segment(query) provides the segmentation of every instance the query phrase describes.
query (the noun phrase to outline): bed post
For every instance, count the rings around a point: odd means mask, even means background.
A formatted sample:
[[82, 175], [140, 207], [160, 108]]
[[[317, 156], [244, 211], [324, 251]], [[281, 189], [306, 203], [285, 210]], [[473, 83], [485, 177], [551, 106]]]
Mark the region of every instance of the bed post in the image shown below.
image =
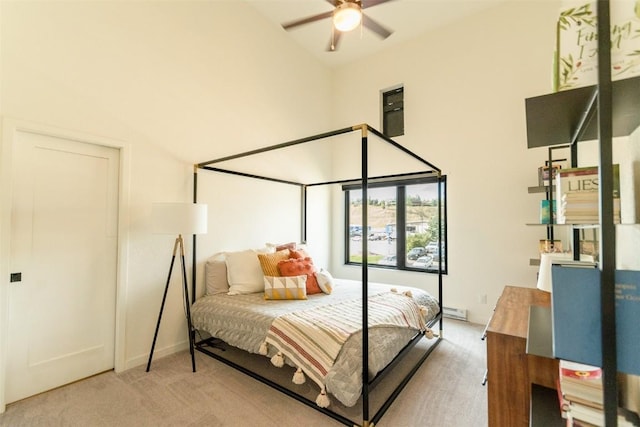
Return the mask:
[[307, 185], [301, 185], [301, 242], [306, 244], [307, 240]]
[[359, 126], [362, 133], [361, 151], [362, 185], [362, 247], [362, 325], [362, 376], [363, 398], [362, 408], [363, 426], [369, 426], [369, 380], [368, 375], [369, 369], [368, 314], [368, 143], [367, 126], [363, 124]]
[[[192, 237], [192, 281], [191, 304], [195, 303], [196, 299], [196, 266], [197, 262], [196, 245], [196, 237], [195, 233]], [[197, 203], [197, 185], [198, 171], [199, 165], [194, 163], [193, 172], [193, 203]]]
[[437, 178], [438, 196], [438, 200], [437, 204], [438, 210], [438, 250], [439, 257], [438, 268], [438, 301], [440, 313], [439, 326], [439, 335], [441, 339], [443, 336], [443, 314], [442, 292], [443, 288], [442, 261], [444, 258], [448, 263], [448, 260], [443, 252], [442, 237], [442, 184], [443, 182], [441, 172], [438, 172]]

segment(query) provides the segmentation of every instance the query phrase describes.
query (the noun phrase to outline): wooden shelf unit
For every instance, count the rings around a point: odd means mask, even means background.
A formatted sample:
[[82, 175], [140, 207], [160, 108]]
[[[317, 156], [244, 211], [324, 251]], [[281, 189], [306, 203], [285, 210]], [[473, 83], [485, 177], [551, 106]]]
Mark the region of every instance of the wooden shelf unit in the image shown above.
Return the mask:
[[[602, 177], [612, 177], [612, 137], [627, 136], [640, 126], [640, 76], [615, 81], [611, 81], [610, 0], [597, 0], [598, 27], [598, 84], [590, 86], [529, 98], [525, 101], [526, 107], [528, 148], [548, 147], [560, 144], [571, 144], [572, 158], [576, 158], [578, 142], [586, 140], [598, 140], [599, 171]], [[600, 251], [599, 268], [601, 272], [601, 308], [602, 315], [601, 330], [602, 356], [605, 426], [612, 427], [617, 425], [618, 390], [617, 379], [615, 305], [616, 230], [614, 225], [612, 204], [613, 184], [611, 179], [600, 179]]]
[[529, 306], [550, 307], [550, 294], [537, 289], [511, 286], [506, 286], [497, 304], [493, 315], [486, 329], [487, 355], [488, 417], [490, 427], [529, 427], [532, 384], [537, 384], [555, 390], [558, 376], [558, 361], [554, 359], [527, 353], [527, 342], [529, 319]]

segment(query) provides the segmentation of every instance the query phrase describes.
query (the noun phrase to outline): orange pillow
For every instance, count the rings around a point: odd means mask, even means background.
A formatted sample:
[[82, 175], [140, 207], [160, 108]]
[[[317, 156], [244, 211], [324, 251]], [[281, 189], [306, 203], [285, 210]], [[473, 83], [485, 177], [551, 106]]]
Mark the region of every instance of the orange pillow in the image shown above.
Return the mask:
[[289, 258], [299, 259], [304, 258], [308, 258], [309, 254], [303, 249], [299, 248], [293, 248], [295, 249], [290, 249], [289, 256]]
[[291, 258], [278, 262], [278, 269], [281, 276], [297, 276], [307, 274], [306, 291], [307, 295], [321, 293], [322, 291], [318, 284], [315, 274], [316, 270], [310, 257], [304, 258]]

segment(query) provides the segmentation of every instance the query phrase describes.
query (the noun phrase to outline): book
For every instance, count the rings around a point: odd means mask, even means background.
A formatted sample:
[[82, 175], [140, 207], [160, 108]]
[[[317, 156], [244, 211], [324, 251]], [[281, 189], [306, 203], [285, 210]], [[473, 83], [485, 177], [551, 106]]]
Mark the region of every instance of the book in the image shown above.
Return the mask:
[[[544, 199], [540, 201], [540, 224], [551, 224], [551, 201]], [[556, 215], [557, 211], [557, 201], [554, 201], [553, 206], [554, 204], [554, 210], [553, 221], [555, 224], [557, 217]]]
[[[583, 223], [587, 221], [590, 223], [599, 223], [599, 211], [600, 209], [598, 192], [585, 193], [577, 192], [564, 194], [559, 202], [564, 222], [568, 216], [571, 219], [567, 222], [574, 223]], [[620, 198], [614, 198], [613, 203], [614, 223], [620, 223]]]
[[618, 351], [617, 360], [619, 371], [640, 376], [640, 330], [638, 324], [640, 317], [640, 272], [628, 270], [617, 270], [615, 274], [616, 312], [616, 331]]
[[640, 426], [640, 419], [639, 414], [635, 412], [625, 408], [618, 408], [618, 427], [629, 427], [633, 426], [635, 427]]
[[570, 419], [569, 409], [570, 411], [569, 401], [565, 398], [561, 387], [560, 380], [559, 377], [556, 381], [556, 390], [558, 397], [559, 407], [562, 419]]
[[[573, 420], [582, 421], [589, 424], [582, 423], [577, 425], [592, 425], [601, 427], [605, 427], [604, 418], [604, 413], [602, 408], [597, 408], [586, 405], [573, 401], [569, 401], [569, 411], [570, 415]], [[575, 421], [573, 425], [576, 425]]]
[[563, 251], [562, 241], [558, 240], [541, 239], [539, 242], [539, 253], [562, 253]]
[[[600, 309], [600, 293], [601, 273], [599, 269], [591, 267], [583, 268], [568, 265], [564, 260], [564, 265], [552, 265], [552, 306], [553, 344], [554, 356], [561, 359], [594, 366], [602, 366], [601, 320]], [[637, 324], [640, 317], [640, 271], [624, 270], [616, 270], [615, 279], [617, 362], [618, 371], [640, 376], [640, 329]]]
[[596, 407], [603, 407], [602, 369], [600, 367], [572, 362], [565, 360], [559, 360], [559, 377], [560, 389], [565, 399], [572, 402], [576, 402]]
[[[557, 176], [557, 172], [561, 169], [561, 165], [553, 165], [551, 168], [547, 165], [538, 168], [538, 181], [540, 186], [547, 186], [555, 184], [555, 177]], [[551, 180], [549, 179], [551, 174]]]
[[[586, 224], [599, 222], [599, 166], [563, 169], [559, 170], [556, 178], [557, 220], [557, 224]], [[613, 206], [615, 223], [620, 223], [620, 198], [619, 165], [615, 164], [613, 168]]]
[[[603, 409], [593, 407], [575, 402], [569, 402], [568, 418], [569, 422], [567, 424], [574, 427], [605, 427], [604, 413]], [[640, 426], [640, 418], [638, 418], [638, 414], [625, 408], [618, 408], [617, 421], [618, 427], [633, 427]]]
[[569, 427], [598, 427], [597, 425], [586, 422], [581, 420], [575, 419], [572, 417], [570, 417], [570, 421], [566, 424]]
[[[554, 59], [554, 91], [560, 91], [590, 85], [598, 84], [597, 39], [597, 2], [593, 0], [562, 0], [557, 26], [556, 55]], [[640, 28], [636, 2], [630, 1], [612, 1], [610, 7], [611, 51], [611, 80], [625, 79], [640, 74], [640, 64], [635, 59], [640, 46], [640, 39], [636, 36]]]

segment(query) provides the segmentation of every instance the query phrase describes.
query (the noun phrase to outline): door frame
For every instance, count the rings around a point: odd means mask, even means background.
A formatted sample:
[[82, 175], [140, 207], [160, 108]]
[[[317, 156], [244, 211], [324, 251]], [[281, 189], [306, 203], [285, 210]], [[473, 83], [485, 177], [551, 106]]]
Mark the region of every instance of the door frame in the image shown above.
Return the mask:
[[126, 300], [128, 284], [127, 274], [128, 268], [129, 229], [130, 161], [131, 151], [129, 143], [79, 132], [2, 116], [1, 126], [0, 161], [0, 414], [6, 410], [5, 384], [8, 347], [8, 316], [9, 302], [8, 293], [10, 271], [9, 266], [11, 233], [13, 148], [19, 132], [33, 133], [51, 137], [68, 139], [80, 142], [115, 148], [119, 150], [119, 178], [117, 252], [114, 370], [121, 373], [126, 367], [125, 355], [126, 335]]

